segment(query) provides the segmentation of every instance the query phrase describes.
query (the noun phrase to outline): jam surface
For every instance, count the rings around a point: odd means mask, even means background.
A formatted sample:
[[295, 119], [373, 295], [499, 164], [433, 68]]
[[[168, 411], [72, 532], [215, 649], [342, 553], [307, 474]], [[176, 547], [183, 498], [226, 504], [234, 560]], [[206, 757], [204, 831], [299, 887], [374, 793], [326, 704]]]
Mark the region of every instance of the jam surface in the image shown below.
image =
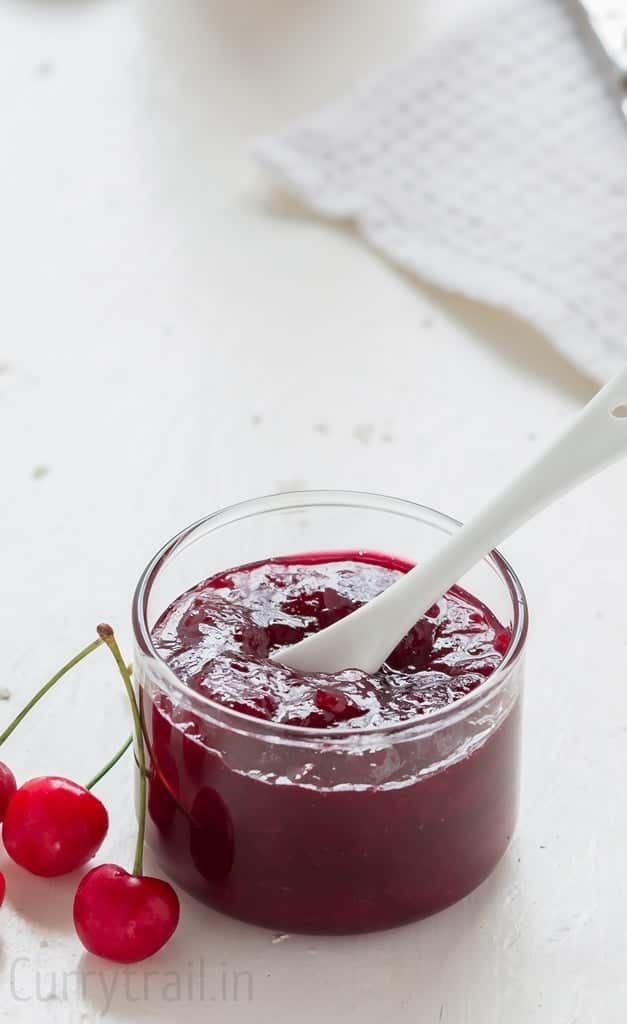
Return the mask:
[[454, 587], [418, 621], [378, 672], [371, 674], [351, 669], [332, 675], [314, 673], [305, 675], [268, 660], [272, 653], [338, 621], [386, 589], [411, 568], [411, 564], [368, 551], [299, 556], [246, 565], [212, 577], [181, 596], [165, 612], [152, 632], [156, 649], [184, 684], [224, 706], [253, 717], [295, 726], [314, 728], [364, 728], [401, 722], [446, 706], [475, 689], [499, 666], [510, 642], [510, 633], [483, 604], [460, 588]]

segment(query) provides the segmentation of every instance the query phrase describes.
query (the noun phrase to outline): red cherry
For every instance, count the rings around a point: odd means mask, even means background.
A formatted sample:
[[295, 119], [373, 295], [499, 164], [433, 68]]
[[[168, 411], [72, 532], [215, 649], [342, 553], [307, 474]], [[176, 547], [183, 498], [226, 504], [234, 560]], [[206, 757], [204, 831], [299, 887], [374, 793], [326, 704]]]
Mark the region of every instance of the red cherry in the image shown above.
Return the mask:
[[73, 915], [76, 931], [85, 949], [98, 956], [119, 963], [135, 963], [150, 957], [165, 945], [177, 928], [180, 909], [177, 894], [167, 882], [153, 877], [131, 875], [121, 867], [111, 864], [104, 864], [90, 870], [82, 879], [75, 895]]
[[108, 814], [103, 804], [86, 788], [65, 778], [46, 776], [30, 780], [17, 789], [6, 810], [3, 825], [3, 838], [6, 851], [16, 863], [34, 874], [46, 877], [63, 875], [85, 865], [96, 853], [108, 830]]
[[5, 763], [0, 762], [0, 822], [2, 821], [7, 807], [10, 800], [17, 788], [17, 784], [14, 775]]
[[320, 709], [328, 712], [335, 716], [340, 717], [346, 711], [347, 705], [347, 701], [344, 695], [340, 692], [325, 688], [318, 688], [315, 693], [315, 704]]
[[494, 641], [494, 646], [499, 654], [503, 655], [507, 652], [511, 639], [511, 631], [506, 628], [495, 633]]
[[4, 900], [6, 889], [6, 883], [4, 875], [0, 871], [0, 906], [2, 906]]

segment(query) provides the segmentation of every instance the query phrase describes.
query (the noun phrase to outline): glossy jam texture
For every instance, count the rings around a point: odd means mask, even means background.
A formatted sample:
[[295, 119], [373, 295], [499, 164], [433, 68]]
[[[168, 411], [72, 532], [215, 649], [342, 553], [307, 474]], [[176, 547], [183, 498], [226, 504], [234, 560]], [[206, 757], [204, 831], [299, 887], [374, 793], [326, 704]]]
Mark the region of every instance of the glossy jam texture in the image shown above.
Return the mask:
[[[193, 693], [170, 692], [140, 676], [142, 707], [152, 763], [149, 785], [149, 840], [168, 872], [182, 885], [220, 911], [278, 930], [317, 933], [349, 933], [390, 927], [433, 913], [467, 894], [490, 873], [508, 844], [517, 816], [519, 722], [518, 683], [501, 688], [471, 715], [439, 724], [436, 712], [478, 686], [500, 664], [511, 635], [479, 601], [461, 590], [453, 590], [413, 629], [379, 673], [298, 676], [268, 662], [268, 652], [340, 617], [390, 583], [409, 566], [382, 556], [347, 551], [337, 556], [307, 556], [229, 570], [175, 600], [154, 629], [154, 641], [161, 655], [190, 690], [243, 713], [249, 720], [206, 707]], [[427, 724], [435, 713], [434, 727], [418, 733], [392, 725], [414, 719]], [[277, 733], [276, 723], [323, 727], [317, 736], [297, 727]], [[382, 724], [393, 732], [354, 735], [353, 729]]]
[[510, 634], [481, 603], [459, 588], [454, 588], [418, 622], [375, 675], [351, 669], [334, 675], [301, 674], [268, 660], [271, 653], [341, 619], [386, 589], [411, 567], [406, 563], [380, 555], [356, 552], [282, 559], [237, 568], [213, 577], [177, 599], [162, 616], [152, 635], [156, 648], [177, 675], [187, 686], [224, 706], [251, 716], [290, 725], [314, 728], [361, 728], [398, 723], [446, 706], [479, 686], [499, 665], [509, 644]]

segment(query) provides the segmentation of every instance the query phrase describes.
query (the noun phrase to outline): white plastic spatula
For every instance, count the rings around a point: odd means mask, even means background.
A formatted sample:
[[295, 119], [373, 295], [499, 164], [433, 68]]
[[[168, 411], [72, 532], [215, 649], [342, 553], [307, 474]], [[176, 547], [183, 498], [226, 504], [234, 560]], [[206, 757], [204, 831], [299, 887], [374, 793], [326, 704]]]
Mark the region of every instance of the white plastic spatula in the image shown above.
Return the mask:
[[425, 611], [471, 568], [505, 538], [563, 494], [627, 452], [627, 368], [619, 373], [591, 400], [563, 434], [530, 466], [521, 473], [473, 519], [457, 531], [435, 554], [412, 570], [378, 596], [340, 621], [292, 646], [283, 648], [274, 654], [273, 660], [300, 671], [332, 673], [351, 668], [375, 672]]

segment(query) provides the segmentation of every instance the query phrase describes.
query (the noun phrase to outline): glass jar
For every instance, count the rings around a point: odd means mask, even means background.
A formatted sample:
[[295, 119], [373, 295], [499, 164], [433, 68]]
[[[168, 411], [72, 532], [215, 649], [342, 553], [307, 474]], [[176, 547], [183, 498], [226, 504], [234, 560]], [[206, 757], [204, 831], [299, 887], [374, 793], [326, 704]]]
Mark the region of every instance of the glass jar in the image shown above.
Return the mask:
[[518, 813], [520, 714], [528, 607], [516, 574], [496, 551], [466, 575], [461, 585], [485, 603], [513, 636], [501, 666], [475, 690], [440, 711], [397, 724], [359, 729], [307, 729], [254, 719], [220, 705], [186, 687], [153, 650], [150, 629], [176, 596], [215, 573], [244, 563], [304, 552], [360, 549], [385, 552], [418, 563], [460, 525], [443, 514], [407, 501], [369, 494], [321, 491], [283, 494], [247, 501], [210, 515], [178, 534], [153, 558], [140, 579], [134, 599], [135, 670], [150, 757], [147, 839], [168, 875], [219, 911], [278, 930], [318, 933], [351, 933], [390, 927], [434, 913], [469, 893], [491, 872], [508, 845]]

